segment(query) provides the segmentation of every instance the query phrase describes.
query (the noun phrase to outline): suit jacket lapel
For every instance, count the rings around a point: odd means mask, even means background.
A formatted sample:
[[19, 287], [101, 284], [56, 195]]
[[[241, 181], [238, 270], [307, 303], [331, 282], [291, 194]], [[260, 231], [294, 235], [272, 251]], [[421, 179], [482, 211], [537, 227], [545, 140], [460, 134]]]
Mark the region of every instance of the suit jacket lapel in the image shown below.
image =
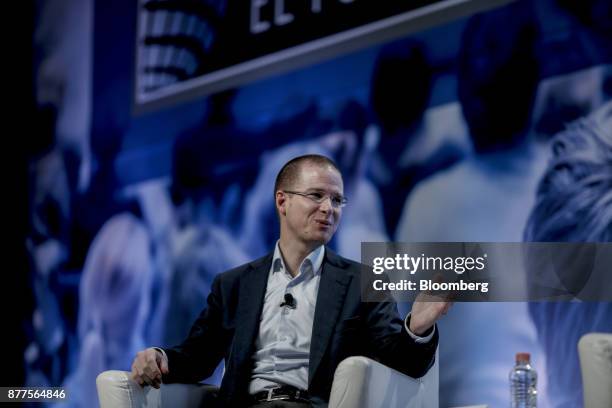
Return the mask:
[[251, 263], [251, 269], [240, 280], [239, 296], [235, 334], [233, 345], [233, 358], [234, 362], [238, 367], [242, 366], [244, 362], [249, 360], [253, 353], [253, 349], [258, 332], [261, 315], [270, 267], [272, 258], [272, 253], [267, 256]]
[[326, 254], [321, 276], [315, 309], [315, 313], [313, 327], [310, 349], [309, 372], [309, 384], [311, 383], [313, 376], [321, 361], [331, 337], [344, 301], [351, 277], [342, 266], [337, 255], [326, 248]]

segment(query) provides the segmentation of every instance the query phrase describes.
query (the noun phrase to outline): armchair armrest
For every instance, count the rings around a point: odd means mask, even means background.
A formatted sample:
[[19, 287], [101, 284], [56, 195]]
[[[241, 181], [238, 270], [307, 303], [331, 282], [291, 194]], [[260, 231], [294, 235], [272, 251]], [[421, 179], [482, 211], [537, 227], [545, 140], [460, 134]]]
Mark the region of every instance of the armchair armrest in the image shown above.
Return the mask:
[[205, 400], [216, 396], [218, 390], [217, 386], [197, 384], [162, 384], [159, 390], [149, 386], [142, 387], [131, 380], [127, 371], [108, 370], [99, 374], [96, 380], [100, 408], [123, 408], [182, 407], [200, 407]]
[[435, 363], [424, 376], [417, 379], [410, 377], [373, 360], [361, 356], [348, 358], [341, 362], [335, 372], [329, 404], [329, 408], [389, 408], [393, 407], [412, 408], [437, 408], [439, 403], [438, 389], [439, 385], [439, 371], [437, 353]]
[[[423, 377], [416, 379], [403, 374], [366, 357], [350, 357], [340, 363], [335, 373], [328, 408], [391, 408], [395, 407], [410, 408], [438, 408], [438, 392], [439, 374], [438, 357], [436, 352], [436, 359], [433, 365]], [[218, 390], [216, 386], [197, 384], [164, 384], [158, 389], [148, 386], [142, 387], [131, 380], [127, 371], [110, 370], [99, 374], [96, 381], [99, 400], [101, 408], [124, 408], [181, 407], [202, 407], [202, 402], [216, 396]]]

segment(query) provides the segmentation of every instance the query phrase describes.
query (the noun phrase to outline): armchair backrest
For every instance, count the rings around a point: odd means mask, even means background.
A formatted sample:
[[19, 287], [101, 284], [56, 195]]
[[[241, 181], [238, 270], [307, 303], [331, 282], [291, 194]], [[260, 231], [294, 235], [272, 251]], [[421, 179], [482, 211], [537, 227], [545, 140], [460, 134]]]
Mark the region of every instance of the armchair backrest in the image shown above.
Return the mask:
[[578, 346], [583, 386], [584, 402], [584, 408], [608, 407], [612, 407], [612, 333], [588, 333], [581, 337], [579, 341]]
[[335, 373], [329, 404], [329, 408], [439, 408], [439, 374], [438, 351], [436, 351], [436, 358], [434, 364], [423, 377], [415, 379], [365, 357], [351, 357], [341, 362]]

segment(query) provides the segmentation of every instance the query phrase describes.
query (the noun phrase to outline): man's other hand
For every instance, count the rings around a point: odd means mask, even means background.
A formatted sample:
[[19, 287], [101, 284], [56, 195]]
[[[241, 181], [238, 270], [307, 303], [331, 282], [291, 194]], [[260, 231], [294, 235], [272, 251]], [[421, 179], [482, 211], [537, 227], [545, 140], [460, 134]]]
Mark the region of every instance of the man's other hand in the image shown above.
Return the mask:
[[132, 364], [131, 375], [132, 380], [143, 386], [146, 384], [150, 385], [156, 388], [160, 387], [162, 380], [162, 374], [168, 374], [169, 371], [167, 357], [157, 349], [153, 348], [148, 348], [139, 352], [138, 352]]

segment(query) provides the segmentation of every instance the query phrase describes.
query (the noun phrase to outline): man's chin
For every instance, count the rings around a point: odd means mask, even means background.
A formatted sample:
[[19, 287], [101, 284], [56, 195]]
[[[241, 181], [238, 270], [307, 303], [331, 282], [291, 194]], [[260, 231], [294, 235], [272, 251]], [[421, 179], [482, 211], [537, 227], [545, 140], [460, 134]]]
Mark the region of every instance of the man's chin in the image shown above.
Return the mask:
[[334, 234], [322, 234], [319, 238], [314, 241], [321, 245], [326, 245], [332, 239], [333, 235]]
[[312, 244], [317, 246], [322, 245], [326, 245], [331, 239], [333, 235], [329, 234], [316, 234], [316, 235], [312, 237], [311, 242]]

